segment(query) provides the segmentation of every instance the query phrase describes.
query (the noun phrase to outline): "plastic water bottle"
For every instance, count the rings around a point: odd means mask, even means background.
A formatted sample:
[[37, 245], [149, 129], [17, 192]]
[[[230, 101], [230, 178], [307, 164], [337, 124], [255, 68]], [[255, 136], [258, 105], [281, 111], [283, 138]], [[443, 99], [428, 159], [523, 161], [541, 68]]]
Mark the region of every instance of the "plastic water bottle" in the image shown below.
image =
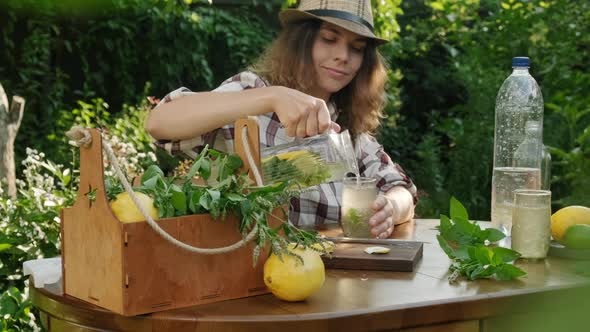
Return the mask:
[[542, 141], [543, 115], [543, 100], [541, 91], [536, 81], [529, 73], [529, 57], [514, 57], [512, 61], [513, 73], [503, 82], [496, 99], [495, 116], [494, 161], [492, 180], [492, 192], [491, 215], [492, 225], [509, 235], [512, 223], [512, 210], [514, 202], [514, 189], [541, 189], [541, 170], [543, 146]]
[[541, 189], [544, 190], [550, 190], [551, 174], [551, 169], [552, 161], [550, 152], [547, 146], [543, 145], [542, 157], [541, 174]]

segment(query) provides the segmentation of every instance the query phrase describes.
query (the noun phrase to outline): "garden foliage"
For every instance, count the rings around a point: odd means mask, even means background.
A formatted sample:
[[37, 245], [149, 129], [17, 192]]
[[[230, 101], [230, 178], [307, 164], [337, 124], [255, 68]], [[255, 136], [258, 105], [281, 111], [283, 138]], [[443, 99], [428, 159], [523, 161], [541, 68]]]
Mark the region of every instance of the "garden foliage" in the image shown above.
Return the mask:
[[[80, 8], [79, 1], [7, 0], [0, 2], [0, 80], [8, 93], [24, 96], [27, 100], [24, 119], [16, 141], [19, 179], [17, 200], [12, 200], [0, 192], [0, 330], [30, 330], [36, 327], [21, 270], [24, 260], [59, 255], [59, 210], [73, 203], [77, 180], [77, 153], [63, 133], [73, 125], [108, 128], [107, 138], [119, 153], [123, 166], [130, 175], [140, 172], [154, 157], [153, 148], [143, 128], [143, 120], [151, 106], [145, 99], [149, 95], [159, 98], [182, 85], [196, 91], [212, 89], [229, 76], [243, 69], [258, 56], [277, 32], [276, 12], [281, 5], [294, 4], [293, 0], [254, 1], [248, 6], [212, 6], [203, 0], [95, 0]], [[400, 162], [416, 182], [421, 196], [417, 209], [418, 216], [436, 218], [447, 211], [451, 196], [458, 197], [475, 220], [489, 220], [495, 95], [509, 73], [512, 56], [530, 56], [532, 61], [531, 72], [541, 86], [545, 102], [544, 140], [553, 155], [552, 189], [555, 208], [574, 204], [587, 205], [590, 200], [590, 119], [590, 74], [586, 69], [590, 54], [590, 5], [587, 1], [567, 0], [373, 0], [378, 34], [393, 40], [380, 49], [390, 67], [389, 101], [379, 138], [394, 160]]]
[[[95, 5], [83, 6], [84, 2], [68, 1], [62, 6], [59, 1], [13, 0], [0, 2], [0, 78], [7, 93], [24, 96], [27, 100], [26, 113], [15, 146], [30, 146], [60, 158], [65, 154], [60, 148], [62, 129], [59, 125], [60, 121], [79, 100], [88, 101], [94, 98], [101, 98], [107, 103], [116, 107], [107, 112], [118, 113], [122, 104], [136, 105], [144, 96], [146, 82], [151, 82], [150, 94], [161, 97], [171, 90], [186, 86], [196, 91], [210, 89], [249, 64], [254, 57], [261, 52], [273, 36], [274, 28], [264, 23], [260, 16], [275, 7], [262, 6], [250, 8], [232, 7], [225, 9], [212, 6], [206, 1], [120, 0], [96, 0], [87, 2]], [[18, 160], [24, 159], [24, 148], [16, 151]]]
[[[30, 148], [26, 149], [26, 157], [22, 162], [22, 177], [17, 180], [18, 194], [16, 200], [9, 198], [0, 188], [0, 327], [26, 330], [37, 329], [37, 323], [32, 312], [22, 268], [23, 262], [33, 259], [55, 257], [60, 254], [60, 212], [62, 208], [70, 206], [74, 203], [78, 184], [79, 153], [77, 147], [64, 143], [68, 148], [69, 161], [63, 164], [55, 163], [44, 153]], [[124, 107], [122, 112], [112, 117], [102, 116], [106, 105], [102, 100], [95, 100], [90, 104], [80, 102], [80, 107], [72, 111], [73, 116], [61, 124], [69, 128], [75, 124], [91, 127], [99, 127], [108, 128], [103, 137], [112, 148], [124, 173], [130, 178], [142, 173], [145, 165], [152, 164], [156, 159], [148, 138], [141, 130], [142, 120], [151, 107], [147, 101], [135, 107]], [[114, 172], [105, 159], [105, 176], [112, 176]]]
[[550, 149], [553, 160], [551, 189], [555, 208], [574, 204], [587, 205], [590, 200], [590, 97], [586, 92], [590, 87], [590, 75], [585, 68], [589, 61], [590, 35], [590, 3], [572, 0], [553, 1], [437, 0], [401, 1], [402, 14], [398, 16], [399, 36], [384, 53], [396, 78], [391, 89], [393, 101], [388, 109], [389, 118], [379, 134], [385, 147], [411, 174], [422, 194], [418, 209], [418, 216], [434, 217], [447, 212], [446, 208], [451, 196], [456, 196], [466, 206], [475, 220], [489, 220], [492, 166], [493, 161], [494, 109], [496, 94], [503, 81], [511, 72], [511, 57], [516, 56], [529, 56], [532, 62], [531, 73], [541, 86], [545, 102], [544, 141]]

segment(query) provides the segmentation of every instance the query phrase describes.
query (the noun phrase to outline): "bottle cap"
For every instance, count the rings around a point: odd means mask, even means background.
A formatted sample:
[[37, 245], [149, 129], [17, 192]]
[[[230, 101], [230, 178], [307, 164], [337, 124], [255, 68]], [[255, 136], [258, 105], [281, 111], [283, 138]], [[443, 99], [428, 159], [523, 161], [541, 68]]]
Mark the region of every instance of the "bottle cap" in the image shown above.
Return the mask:
[[527, 67], [527, 69], [530, 65], [530, 61], [528, 57], [514, 57], [512, 60], [512, 67]]

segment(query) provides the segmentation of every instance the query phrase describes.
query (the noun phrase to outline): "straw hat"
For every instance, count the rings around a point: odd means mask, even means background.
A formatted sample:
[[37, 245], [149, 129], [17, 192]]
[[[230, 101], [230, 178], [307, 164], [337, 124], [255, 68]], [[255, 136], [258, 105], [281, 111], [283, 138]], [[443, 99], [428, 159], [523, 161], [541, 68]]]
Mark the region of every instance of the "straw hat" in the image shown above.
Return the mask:
[[282, 24], [285, 25], [296, 22], [311, 19], [317, 19], [331, 23], [362, 36], [375, 40], [379, 44], [387, 43], [389, 41], [377, 37], [374, 32], [373, 19], [370, 0], [301, 0], [297, 9], [288, 9], [279, 13], [279, 18]]

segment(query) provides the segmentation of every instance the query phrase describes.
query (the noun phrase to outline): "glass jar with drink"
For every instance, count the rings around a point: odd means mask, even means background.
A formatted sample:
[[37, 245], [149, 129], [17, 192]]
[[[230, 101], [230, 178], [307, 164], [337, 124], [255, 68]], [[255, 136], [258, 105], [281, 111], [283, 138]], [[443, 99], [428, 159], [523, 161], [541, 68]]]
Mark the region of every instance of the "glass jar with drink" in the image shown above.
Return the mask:
[[512, 219], [511, 245], [513, 249], [521, 253], [521, 258], [532, 259], [541, 259], [546, 257], [549, 248], [551, 235], [551, 192], [546, 190], [529, 190], [521, 189], [514, 191], [514, 205]]
[[346, 237], [366, 238], [370, 238], [374, 237], [369, 230], [369, 220], [372, 216], [374, 212], [371, 206], [377, 197], [378, 191], [376, 184], [376, 179], [363, 177], [350, 177], [343, 180], [341, 213], [342, 217], [341, 221], [343, 232]]

